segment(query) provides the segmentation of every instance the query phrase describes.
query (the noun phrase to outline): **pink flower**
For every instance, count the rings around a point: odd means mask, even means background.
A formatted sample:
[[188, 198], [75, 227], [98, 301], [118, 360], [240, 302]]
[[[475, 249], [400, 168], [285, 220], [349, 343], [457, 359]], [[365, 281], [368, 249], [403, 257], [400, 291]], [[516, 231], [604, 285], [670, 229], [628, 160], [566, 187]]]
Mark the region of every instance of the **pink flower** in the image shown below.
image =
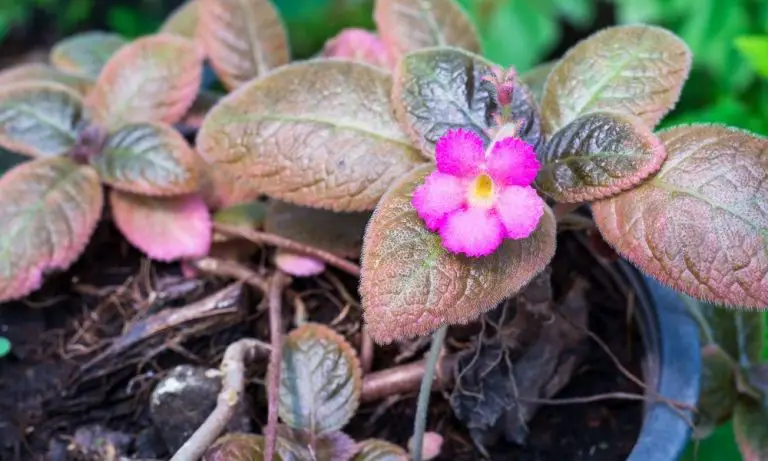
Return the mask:
[[415, 190], [412, 202], [417, 212], [431, 231], [438, 231], [445, 249], [453, 253], [461, 253], [474, 257], [489, 255], [499, 247], [504, 239], [524, 239], [535, 230], [544, 211], [544, 202], [530, 185], [534, 180], [540, 167], [532, 146], [517, 138], [509, 137], [497, 141], [486, 151], [482, 138], [473, 132], [461, 128], [449, 131], [440, 138], [436, 146], [437, 170], [429, 175], [424, 183]]

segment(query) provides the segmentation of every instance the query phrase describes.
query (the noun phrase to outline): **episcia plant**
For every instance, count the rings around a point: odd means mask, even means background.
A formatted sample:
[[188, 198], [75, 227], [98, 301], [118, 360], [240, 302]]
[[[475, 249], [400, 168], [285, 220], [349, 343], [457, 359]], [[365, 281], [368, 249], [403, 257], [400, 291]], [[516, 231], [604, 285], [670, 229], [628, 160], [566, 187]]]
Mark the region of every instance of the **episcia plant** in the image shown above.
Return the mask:
[[129, 241], [154, 259], [167, 260], [206, 255], [210, 244], [210, 213], [198, 191], [201, 181], [199, 157], [181, 134], [172, 125], [186, 113], [199, 91], [203, 59], [202, 54], [191, 40], [169, 34], [147, 36], [130, 43], [113, 34], [89, 32], [67, 39], [53, 48], [49, 64], [23, 65], [0, 73], [0, 146], [34, 158], [13, 168], [0, 178], [0, 301], [21, 297], [38, 288], [47, 271], [66, 269], [84, 249], [103, 213], [103, 184], [107, 186], [112, 219]]

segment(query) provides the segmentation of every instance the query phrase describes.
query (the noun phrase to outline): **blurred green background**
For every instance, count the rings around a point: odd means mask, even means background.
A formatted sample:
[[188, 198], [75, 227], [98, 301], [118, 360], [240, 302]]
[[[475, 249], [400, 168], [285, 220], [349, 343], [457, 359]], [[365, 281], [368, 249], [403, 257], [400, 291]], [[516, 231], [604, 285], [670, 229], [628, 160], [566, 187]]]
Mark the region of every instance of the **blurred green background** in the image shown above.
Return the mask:
[[[694, 69], [675, 111], [665, 119], [664, 126], [695, 122], [720, 122], [768, 135], [768, 0], [459, 0], [474, 20], [482, 36], [485, 55], [500, 64], [516, 66], [521, 73], [540, 63], [556, 58], [576, 42], [598, 29], [609, 25], [642, 22], [660, 25], [670, 29], [683, 38], [694, 51]], [[43, 52], [63, 36], [79, 31], [95, 29], [113, 30], [130, 38], [155, 31], [165, 17], [182, 0], [0, 0], [0, 58], [3, 66], [15, 63], [31, 52]], [[371, 15], [372, 0], [275, 0], [289, 29], [291, 43], [295, 57], [301, 58], [313, 55], [326, 40], [344, 27], [353, 26], [372, 28]], [[703, 461], [722, 461], [741, 460], [728, 423], [699, 445], [697, 460]], [[685, 461], [694, 460], [692, 445], [684, 457]], [[764, 355], [768, 360], [768, 347]]]

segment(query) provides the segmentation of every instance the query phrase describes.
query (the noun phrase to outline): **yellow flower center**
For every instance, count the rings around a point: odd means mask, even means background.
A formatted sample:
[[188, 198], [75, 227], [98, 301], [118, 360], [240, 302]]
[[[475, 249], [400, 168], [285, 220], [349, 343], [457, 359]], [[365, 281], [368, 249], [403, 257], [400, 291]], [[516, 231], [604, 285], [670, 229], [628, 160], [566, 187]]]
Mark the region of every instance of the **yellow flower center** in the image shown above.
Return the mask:
[[491, 177], [486, 174], [480, 174], [474, 179], [469, 188], [468, 200], [471, 206], [475, 207], [477, 206], [485, 208], [489, 208], [493, 206], [495, 191], [495, 185]]

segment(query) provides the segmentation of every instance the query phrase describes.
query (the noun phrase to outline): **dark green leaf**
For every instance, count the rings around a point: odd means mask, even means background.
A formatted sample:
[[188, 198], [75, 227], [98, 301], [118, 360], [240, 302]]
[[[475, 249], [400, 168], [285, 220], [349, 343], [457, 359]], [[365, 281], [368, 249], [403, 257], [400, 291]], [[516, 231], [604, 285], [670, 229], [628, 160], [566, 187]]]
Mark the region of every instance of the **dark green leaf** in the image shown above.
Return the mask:
[[765, 461], [768, 457], [768, 410], [759, 403], [747, 398], [741, 398], [738, 403], [735, 409], [733, 422], [735, 435], [744, 461]]
[[733, 310], [712, 304], [694, 301], [696, 306], [702, 314], [706, 322], [705, 340], [709, 338], [735, 360], [740, 363], [756, 363], [760, 361], [765, 341], [766, 325], [761, 311]]
[[729, 355], [715, 344], [708, 344], [702, 350], [703, 370], [700, 393], [697, 405], [696, 424], [695, 436], [700, 439], [705, 438], [719, 425], [730, 419], [738, 398], [738, 392], [736, 382], [737, 365]]

